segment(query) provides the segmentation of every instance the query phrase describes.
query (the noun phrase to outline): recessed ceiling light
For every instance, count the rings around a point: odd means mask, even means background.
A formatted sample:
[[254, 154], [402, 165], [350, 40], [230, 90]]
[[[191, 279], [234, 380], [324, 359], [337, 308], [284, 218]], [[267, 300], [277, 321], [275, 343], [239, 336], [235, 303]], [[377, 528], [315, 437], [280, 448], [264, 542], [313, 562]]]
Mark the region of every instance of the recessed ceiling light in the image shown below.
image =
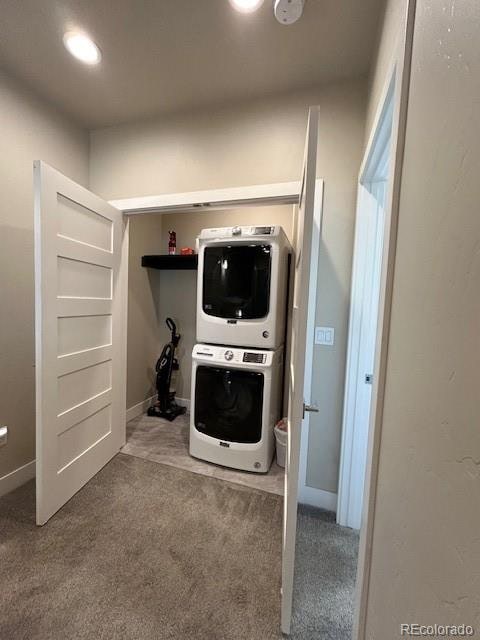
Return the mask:
[[229, 0], [231, 5], [238, 11], [244, 13], [251, 13], [255, 11], [263, 4], [264, 0]]
[[95, 43], [84, 33], [77, 31], [70, 31], [64, 34], [63, 40], [64, 44], [67, 49], [74, 57], [88, 65], [94, 65], [99, 63], [101, 59], [101, 52]]

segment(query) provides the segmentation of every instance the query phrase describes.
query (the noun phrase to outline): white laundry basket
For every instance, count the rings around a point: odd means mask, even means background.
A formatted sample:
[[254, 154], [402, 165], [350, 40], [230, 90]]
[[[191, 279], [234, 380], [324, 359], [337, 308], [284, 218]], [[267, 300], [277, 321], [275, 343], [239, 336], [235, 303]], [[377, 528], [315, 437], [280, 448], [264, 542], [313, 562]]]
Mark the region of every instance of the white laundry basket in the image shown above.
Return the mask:
[[278, 466], [285, 467], [286, 454], [287, 440], [287, 431], [275, 426], [274, 430], [276, 441], [276, 459]]

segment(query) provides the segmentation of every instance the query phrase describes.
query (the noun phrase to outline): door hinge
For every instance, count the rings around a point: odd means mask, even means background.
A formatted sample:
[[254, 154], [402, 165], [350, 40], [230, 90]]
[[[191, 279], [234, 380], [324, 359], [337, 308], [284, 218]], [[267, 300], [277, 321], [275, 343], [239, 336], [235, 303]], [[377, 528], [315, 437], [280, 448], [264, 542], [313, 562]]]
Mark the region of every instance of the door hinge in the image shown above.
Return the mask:
[[365, 383], [368, 384], [372, 384], [373, 382], [373, 374], [366, 374], [365, 377]]

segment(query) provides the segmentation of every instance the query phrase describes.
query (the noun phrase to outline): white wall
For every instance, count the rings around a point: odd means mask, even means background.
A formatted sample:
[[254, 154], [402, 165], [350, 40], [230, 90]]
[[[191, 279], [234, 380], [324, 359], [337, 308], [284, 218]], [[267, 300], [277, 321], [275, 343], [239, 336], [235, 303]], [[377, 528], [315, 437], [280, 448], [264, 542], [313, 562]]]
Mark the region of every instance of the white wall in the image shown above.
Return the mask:
[[480, 354], [480, 180], [480, 46], [480, 5], [476, 0], [433, 2], [417, 0], [417, 6], [400, 207], [384, 410], [367, 609], [365, 639], [400, 638], [400, 623], [416, 622], [422, 624], [470, 624], [480, 628], [480, 437], [479, 370]]
[[88, 184], [88, 135], [70, 122], [58, 111], [38, 99], [0, 71], [0, 115], [2, 147], [0, 158], [0, 272], [1, 292], [0, 315], [0, 424], [7, 424], [10, 429], [8, 445], [0, 449], [0, 477], [30, 462], [35, 456], [35, 424], [34, 401], [35, 394], [33, 226], [33, 160], [41, 159], [56, 167], [80, 183]]
[[[93, 190], [108, 199], [163, 193], [296, 180], [300, 179], [308, 104], [319, 104], [321, 108], [318, 176], [325, 178], [324, 233], [319, 269], [317, 323], [336, 326], [336, 344], [334, 348], [315, 347], [314, 396], [323, 410], [311, 418], [311, 437], [308, 470], [308, 484], [334, 492], [337, 486], [351, 263], [357, 175], [360, 163], [364, 131], [366, 84], [364, 80], [356, 80], [299, 93], [212, 110], [192, 112], [91, 132], [90, 184]], [[129, 340], [134, 341], [153, 328], [146, 322], [140, 322], [135, 328], [129, 323]], [[143, 375], [146, 385], [132, 394], [129, 389], [129, 402], [138, 402], [148, 394], [147, 375]], [[155, 348], [143, 365], [145, 371], [154, 361], [159, 351]], [[129, 388], [133, 377], [129, 367]], [[155, 337], [145, 339], [153, 345]], [[150, 286], [145, 276], [143, 285]]]

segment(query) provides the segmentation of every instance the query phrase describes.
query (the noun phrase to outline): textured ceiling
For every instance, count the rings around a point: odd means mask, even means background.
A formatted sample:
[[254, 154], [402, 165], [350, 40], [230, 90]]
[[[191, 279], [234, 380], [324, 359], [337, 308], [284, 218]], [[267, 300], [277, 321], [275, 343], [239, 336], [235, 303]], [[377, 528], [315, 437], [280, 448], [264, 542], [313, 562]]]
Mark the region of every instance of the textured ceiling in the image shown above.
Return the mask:
[[[224, 0], [0, 0], [0, 65], [72, 116], [85, 127], [94, 128], [182, 109], [192, 109], [290, 91], [367, 73], [372, 56], [382, 0], [307, 0], [304, 15], [297, 24], [287, 27], [280, 25], [273, 16], [273, 0], [266, 0], [258, 13], [247, 15], [239, 14]], [[90, 33], [102, 51], [103, 59], [98, 67], [86, 67], [71, 57], [62, 46], [62, 35], [68, 28], [81, 28]]]

